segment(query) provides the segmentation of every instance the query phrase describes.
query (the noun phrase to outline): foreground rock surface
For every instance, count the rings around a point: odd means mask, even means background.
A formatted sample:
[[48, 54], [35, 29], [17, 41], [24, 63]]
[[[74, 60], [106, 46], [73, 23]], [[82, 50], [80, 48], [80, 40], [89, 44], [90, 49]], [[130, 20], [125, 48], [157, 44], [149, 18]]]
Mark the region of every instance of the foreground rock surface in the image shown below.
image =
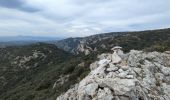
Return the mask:
[[102, 59], [91, 64], [91, 73], [80, 82], [70, 89], [65, 93], [56, 98], [58, 99], [56, 100], [170, 100], [170, 63], [169, 65], [170, 59], [170, 54], [168, 53], [164, 53], [152, 52], [148, 53], [141, 51], [131, 50], [127, 55], [126, 53], [126, 58], [122, 59], [121, 63], [114, 64], [116, 63], [109, 58], [113, 55], [111, 54], [105, 54], [105, 58]]

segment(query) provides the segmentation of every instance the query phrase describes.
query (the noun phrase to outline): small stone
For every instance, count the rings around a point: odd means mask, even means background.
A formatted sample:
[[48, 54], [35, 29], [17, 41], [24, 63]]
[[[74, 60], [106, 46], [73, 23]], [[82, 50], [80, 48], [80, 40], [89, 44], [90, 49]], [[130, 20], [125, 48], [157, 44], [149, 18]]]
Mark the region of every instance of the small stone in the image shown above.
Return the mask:
[[162, 86], [163, 89], [165, 94], [169, 95], [170, 97], [170, 85], [169, 85], [165, 83], [163, 83]]
[[121, 62], [122, 60], [122, 59], [117, 53], [118, 50], [114, 49], [113, 51], [115, 52], [112, 54], [112, 63], [117, 64]]
[[117, 74], [119, 74], [119, 71], [114, 72]]
[[118, 70], [120, 73], [124, 71], [121, 69]]
[[108, 95], [104, 97], [104, 100], [113, 100], [113, 96], [112, 95]]
[[112, 68], [116, 67], [113, 63], [109, 63], [110, 68]]
[[113, 76], [113, 72], [109, 72], [107, 76], [105, 77], [108, 78], [112, 78]]
[[121, 100], [130, 100], [130, 98], [129, 97], [121, 96], [118, 98]]
[[157, 73], [156, 72], [155, 77], [157, 81], [162, 81], [164, 79], [164, 75], [161, 73]]
[[141, 68], [138, 68], [134, 67], [133, 69], [139, 76], [141, 72]]
[[104, 59], [102, 60], [101, 60], [97, 63], [100, 65], [104, 65], [102, 66], [109, 64], [110, 60]]
[[118, 69], [118, 67], [113, 67], [115, 68], [107, 68], [107, 71], [111, 72], [112, 71], [117, 71]]
[[121, 69], [125, 71], [129, 69], [129, 66], [121, 66]]
[[162, 68], [162, 72], [165, 76], [169, 76], [170, 74], [170, 67], [164, 67]]
[[120, 73], [117, 75], [121, 78], [125, 78], [127, 74], [128, 73], [123, 72], [121, 73]]
[[135, 78], [134, 77], [133, 75], [127, 75], [126, 78], [131, 79]]

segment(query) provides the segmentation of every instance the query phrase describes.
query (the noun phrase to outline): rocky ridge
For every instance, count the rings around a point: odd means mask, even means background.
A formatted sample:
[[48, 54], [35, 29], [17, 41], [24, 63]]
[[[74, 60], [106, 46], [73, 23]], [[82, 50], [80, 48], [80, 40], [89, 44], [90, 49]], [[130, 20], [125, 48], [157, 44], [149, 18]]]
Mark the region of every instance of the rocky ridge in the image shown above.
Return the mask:
[[108, 53], [106, 53], [99, 56], [98, 55], [99, 61], [92, 63], [90, 67], [91, 71], [88, 76], [86, 76], [83, 80], [65, 93], [56, 98], [58, 99], [56, 100], [170, 100], [170, 53], [169, 51], [163, 52], [165, 53], [153, 52], [146, 52], [134, 50], [131, 50], [129, 53], [121, 55], [117, 54], [121, 58], [121, 62], [116, 62], [116, 64], [113, 60], [113, 54]]
[[166, 29], [150, 30], [143, 31], [129, 32], [115, 32], [99, 34], [86, 37], [73, 38], [69, 38], [52, 43], [54, 44], [59, 48], [71, 53], [76, 54], [83, 54], [87, 55], [93, 53], [101, 53], [110, 51], [110, 50], [113, 46], [118, 45], [123, 47], [124, 52], [128, 52], [133, 49], [137, 50], [150, 51], [148, 52], [157, 51], [161, 52], [165, 51], [170, 50], [170, 28]]
[[[97, 48], [94, 48], [90, 45], [95, 45], [97, 43], [107, 39], [111, 39], [111, 40], [117, 36], [123, 35], [127, 33], [113, 33], [115, 32], [111, 33], [99, 34], [86, 37], [80, 38], [69, 38], [62, 40], [58, 41], [55, 43], [54, 44], [61, 49], [62, 49], [71, 53], [76, 54], [80, 54], [82, 53], [86, 55], [91, 54], [89, 53], [97, 51]], [[106, 45], [103, 45], [103, 49], [105, 46]]]

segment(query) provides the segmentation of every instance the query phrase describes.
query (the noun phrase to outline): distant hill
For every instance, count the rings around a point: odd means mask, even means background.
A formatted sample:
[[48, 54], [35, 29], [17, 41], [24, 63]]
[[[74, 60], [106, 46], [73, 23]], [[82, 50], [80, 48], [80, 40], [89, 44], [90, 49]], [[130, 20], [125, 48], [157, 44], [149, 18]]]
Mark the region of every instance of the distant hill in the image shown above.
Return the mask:
[[35, 41], [39, 42], [46, 41], [59, 40], [64, 39], [61, 37], [47, 37], [43, 36], [45, 37], [37, 36], [0, 36], [0, 42], [6, 42], [19, 41]]
[[0, 47], [3, 48], [1, 47], [14, 46], [19, 46], [26, 45], [39, 42], [46, 42], [57, 41], [63, 39], [62, 37], [45, 37], [31, 36], [1, 36], [0, 39]]
[[133, 49], [142, 50], [144, 49], [148, 51], [154, 51], [154, 50], [158, 51], [162, 51], [169, 50], [170, 48], [170, 30], [169, 28], [167, 29], [151, 30], [145, 31], [127, 32], [114, 32], [101, 34], [90, 36], [83, 38], [70, 38], [58, 41], [54, 44], [56, 45], [60, 48], [66, 51], [68, 51], [75, 54], [88, 54], [91, 52], [106, 52], [110, 50], [113, 46], [118, 45], [124, 47], [124, 51], [127, 51]]

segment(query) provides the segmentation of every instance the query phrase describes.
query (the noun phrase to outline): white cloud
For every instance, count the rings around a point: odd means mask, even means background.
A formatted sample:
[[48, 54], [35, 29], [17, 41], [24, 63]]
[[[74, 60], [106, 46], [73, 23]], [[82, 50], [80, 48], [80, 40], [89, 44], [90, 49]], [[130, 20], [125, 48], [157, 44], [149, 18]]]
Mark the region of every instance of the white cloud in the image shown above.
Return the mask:
[[0, 17], [0, 34], [1, 36], [9, 34], [10, 35], [40, 35], [53, 36], [58, 35], [62, 36], [62, 33], [66, 32], [63, 29], [65, 28], [60, 24], [55, 22], [49, 19], [44, 18], [44, 17], [37, 14], [34, 14], [20, 11], [13, 9], [1, 8], [0, 11], [1, 16]]
[[152, 29], [159, 28], [170, 27], [170, 19], [169, 21], [170, 14], [169, 7], [170, 1], [168, 0], [162, 0], [164, 1], [156, 0], [106, 0], [108, 1], [102, 0], [93, 0], [89, 1], [85, 0], [25, 0], [24, 5], [32, 8], [39, 9], [39, 11], [33, 12], [29, 12], [22, 10], [17, 9], [7, 8], [0, 7], [0, 35], [33, 35], [56, 36], [85, 36], [94, 34], [107, 32], [114, 31], [126, 31], [139, 30]]

